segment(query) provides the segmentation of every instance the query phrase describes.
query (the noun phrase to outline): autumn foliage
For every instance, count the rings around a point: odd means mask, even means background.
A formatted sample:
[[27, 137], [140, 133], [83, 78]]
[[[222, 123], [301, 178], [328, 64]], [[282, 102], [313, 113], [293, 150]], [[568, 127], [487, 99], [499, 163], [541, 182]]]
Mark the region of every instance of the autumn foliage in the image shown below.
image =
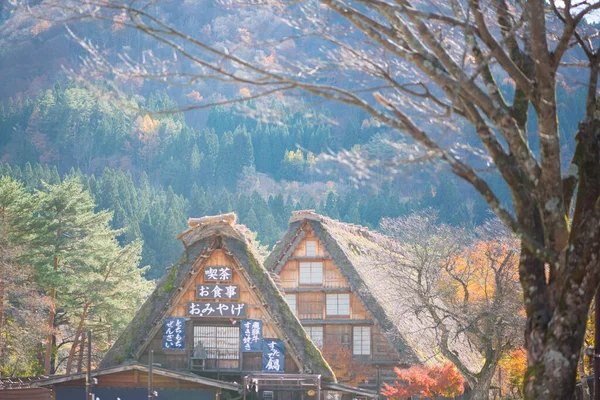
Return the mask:
[[322, 350], [322, 354], [329, 364], [340, 382], [351, 385], [356, 386], [360, 383], [367, 381], [370, 376], [375, 376], [376, 372], [374, 368], [369, 365], [364, 363], [356, 362], [353, 358], [351, 349], [347, 346], [344, 346], [340, 344], [325, 344]]
[[395, 372], [399, 380], [393, 386], [384, 383], [382, 394], [391, 399], [406, 399], [412, 396], [427, 397], [435, 399], [441, 396], [450, 398], [461, 395], [464, 391], [464, 379], [457, 370], [450, 362], [442, 366], [424, 367], [426, 366], [416, 366], [406, 369], [395, 368]]

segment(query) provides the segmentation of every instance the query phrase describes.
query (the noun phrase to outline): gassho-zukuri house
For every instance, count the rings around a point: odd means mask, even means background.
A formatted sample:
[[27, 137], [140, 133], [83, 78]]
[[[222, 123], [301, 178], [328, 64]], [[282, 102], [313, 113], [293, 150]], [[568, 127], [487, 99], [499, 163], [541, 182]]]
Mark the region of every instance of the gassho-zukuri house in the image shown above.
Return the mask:
[[[363, 387], [376, 390], [384, 382], [395, 381], [394, 367], [409, 367], [413, 365], [439, 365], [448, 361], [440, 352], [437, 344], [435, 324], [426, 313], [415, 314], [407, 305], [406, 299], [411, 297], [410, 288], [399, 289], [399, 283], [391, 279], [389, 261], [401, 256], [385, 248], [387, 238], [362, 226], [345, 223], [317, 214], [312, 210], [294, 211], [287, 232], [265, 261], [266, 268], [279, 276], [286, 300], [316, 345], [321, 348], [329, 346], [344, 346], [352, 350], [353, 362], [370, 365], [376, 372]], [[483, 361], [479, 352], [469, 346], [463, 335], [458, 335], [451, 347], [465, 365], [474, 371], [481, 367]]]
[[[93, 399], [108, 400], [149, 400], [149, 382], [160, 400], [192, 400], [262, 398], [275, 400], [363, 398], [376, 397], [375, 392], [338, 383], [331, 368], [294, 314], [275, 282], [276, 276], [266, 270], [256, 253], [247, 228], [236, 223], [236, 216], [232, 213], [211, 217], [189, 219], [189, 229], [178, 236], [186, 250], [178, 263], [170, 268], [130, 323], [103, 359], [98, 369], [91, 373]], [[77, 400], [85, 398], [86, 374], [71, 374], [40, 379], [30, 386], [52, 389], [52, 398], [58, 400]]]

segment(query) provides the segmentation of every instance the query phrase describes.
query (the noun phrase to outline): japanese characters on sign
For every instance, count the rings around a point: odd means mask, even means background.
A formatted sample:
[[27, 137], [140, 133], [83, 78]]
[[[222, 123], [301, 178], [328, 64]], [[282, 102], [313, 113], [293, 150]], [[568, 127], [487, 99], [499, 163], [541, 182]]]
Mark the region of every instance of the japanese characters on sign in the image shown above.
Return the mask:
[[284, 372], [285, 356], [285, 349], [284, 344], [281, 340], [273, 339], [264, 339], [262, 347], [262, 372]]
[[232, 268], [224, 266], [208, 266], [204, 268], [204, 281], [210, 281], [214, 282], [219, 281], [231, 281], [232, 277]]
[[215, 285], [209, 284], [205, 285], [197, 285], [196, 297], [200, 299], [218, 299], [222, 298], [229, 299], [239, 299], [239, 286], [235, 285], [229, 285], [217, 284]]
[[248, 320], [243, 320], [241, 323], [240, 336], [241, 334], [241, 346], [242, 352], [262, 352], [262, 329], [263, 325], [261, 320]]
[[165, 318], [163, 322], [163, 349], [168, 350], [183, 350], [185, 347], [185, 318]]
[[342, 394], [341, 392], [331, 391], [325, 391], [323, 392], [324, 396], [323, 396], [325, 400], [341, 400], [342, 396]]
[[196, 317], [219, 317], [242, 318], [246, 317], [246, 303], [230, 303], [208, 302], [188, 302], [188, 315]]

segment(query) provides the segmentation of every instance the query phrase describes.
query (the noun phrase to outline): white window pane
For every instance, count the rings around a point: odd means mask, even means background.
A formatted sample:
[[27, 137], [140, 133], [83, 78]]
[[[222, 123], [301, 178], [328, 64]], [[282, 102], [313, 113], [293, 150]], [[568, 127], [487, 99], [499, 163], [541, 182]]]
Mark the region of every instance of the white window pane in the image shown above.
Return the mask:
[[353, 353], [356, 355], [370, 355], [370, 350], [371, 346], [370, 341], [370, 327], [353, 327]]
[[299, 282], [302, 283], [311, 283], [311, 263], [305, 262], [301, 262], [299, 265]]
[[350, 315], [350, 298], [349, 294], [339, 294], [338, 297], [338, 309], [339, 315]]
[[306, 328], [307, 333], [311, 339], [315, 344], [317, 347], [322, 348], [323, 344], [323, 327], [306, 327], [305, 330]]
[[315, 241], [306, 241], [306, 250], [305, 255], [308, 256], [316, 256], [317, 254], [317, 242]]
[[323, 268], [323, 264], [320, 262], [313, 262], [315, 263], [311, 263], [312, 281], [312, 283], [322, 283]]

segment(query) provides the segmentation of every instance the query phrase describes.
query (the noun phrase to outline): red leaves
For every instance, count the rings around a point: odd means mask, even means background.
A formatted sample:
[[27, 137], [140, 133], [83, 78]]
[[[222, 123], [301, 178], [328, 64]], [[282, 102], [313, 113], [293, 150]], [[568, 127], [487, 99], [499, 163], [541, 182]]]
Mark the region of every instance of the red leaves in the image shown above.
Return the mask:
[[436, 398], [440, 396], [453, 397], [460, 395], [464, 392], [464, 380], [453, 364], [449, 363], [442, 366], [427, 367], [421, 366], [414, 366], [408, 369], [395, 368], [396, 374], [399, 380], [392, 386], [384, 383], [382, 394], [392, 399], [402, 399], [416, 395], [420, 397], [431, 397]]

